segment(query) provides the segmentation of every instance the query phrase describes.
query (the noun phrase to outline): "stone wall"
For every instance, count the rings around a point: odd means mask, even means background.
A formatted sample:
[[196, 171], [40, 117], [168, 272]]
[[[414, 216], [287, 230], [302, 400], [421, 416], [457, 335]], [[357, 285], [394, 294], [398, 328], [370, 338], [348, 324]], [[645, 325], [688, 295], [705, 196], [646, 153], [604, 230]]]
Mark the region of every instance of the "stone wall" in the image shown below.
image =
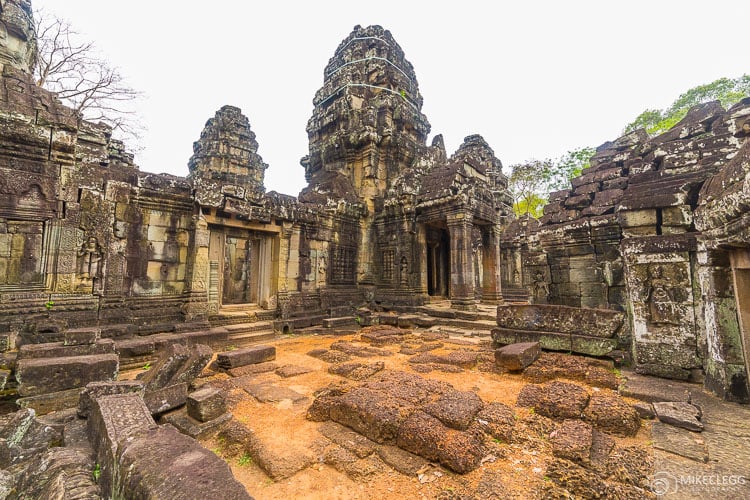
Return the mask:
[[628, 313], [630, 328], [624, 329], [620, 340], [629, 346], [637, 372], [700, 381], [706, 374], [708, 386], [729, 398], [747, 401], [747, 348], [743, 354], [741, 326], [742, 298], [732, 291], [743, 279], [743, 258], [729, 246], [745, 248], [747, 239], [742, 232], [747, 196], [741, 187], [745, 175], [746, 139], [750, 132], [750, 100], [746, 99], [726, 111], [716, 101], [691, 108], [686, 117], [666, 133], [650, 138], [640, 130], [598, 147], [589, 167], [571, 182], [570, 190], [553, 193], [536, 230], [505, 238], [502, 252], [515, 259], [524, 254], [523, 277], [535, 274], [541, 279], [531, 282], [530, 295], [536, 289], [549, 290], [547, 300], [553, 304], [622, 310]]

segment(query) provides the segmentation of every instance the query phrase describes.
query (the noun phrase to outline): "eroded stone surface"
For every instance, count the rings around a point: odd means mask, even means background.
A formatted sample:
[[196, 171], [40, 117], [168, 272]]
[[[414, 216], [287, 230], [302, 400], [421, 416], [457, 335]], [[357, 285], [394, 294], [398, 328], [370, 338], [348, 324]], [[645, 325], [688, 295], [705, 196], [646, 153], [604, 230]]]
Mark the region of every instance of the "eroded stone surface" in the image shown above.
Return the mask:
[[524, 369], [534, 362], [539, 356], [541, 352], [540, 347], [538, 342], [532, 342], [530, 343], [523, 343], [513, 344], [500, 348], [495, 351], [495, 359], [497, 364], [509, 370], [516, 371]]
[[590, 398], [588, 392], [580, 386], [564, 382], [555, 381], [539, 386], [530, 384], [523, 387], [518, 397], [517, 405], [531, 407], [541, 415], [553, 418], [567, 419], [572, 418], [581, 418]]
[[693, 431], [699, 432], [704, 429], [704, 425], [700, 420], [702, 413], [700, 409], [690, 403], [684, 402], [655, 402], [652, 405], [657, 418], [662, 422]]

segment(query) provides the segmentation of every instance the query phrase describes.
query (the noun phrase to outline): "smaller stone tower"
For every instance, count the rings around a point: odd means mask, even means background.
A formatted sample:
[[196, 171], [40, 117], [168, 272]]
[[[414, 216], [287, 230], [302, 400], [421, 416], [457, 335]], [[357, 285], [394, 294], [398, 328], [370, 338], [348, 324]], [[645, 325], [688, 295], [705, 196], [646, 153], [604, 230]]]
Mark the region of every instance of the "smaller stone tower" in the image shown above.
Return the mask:
[[189, 178], [193, 181], [196, 199], [202, 206], [222, 208], [226, 198], [253, 203], [258, 203], [264, 194], [264, 173], [268, 166], [257, 153], [258, 145], [254, 134], [251, 130], [248, 118], [244, 116], [239, 108], [226, 105], [216, 112], [215, 116], [207, 121], [199, 140], [194, 143], [194, 153], [189, 162]]
[[7, 66], [13, 67], [27, 73], [31, 74], [36, 63], [37, 51], [36, 35], [32, 12], [31, 0], [0, 0], [0, 70]]

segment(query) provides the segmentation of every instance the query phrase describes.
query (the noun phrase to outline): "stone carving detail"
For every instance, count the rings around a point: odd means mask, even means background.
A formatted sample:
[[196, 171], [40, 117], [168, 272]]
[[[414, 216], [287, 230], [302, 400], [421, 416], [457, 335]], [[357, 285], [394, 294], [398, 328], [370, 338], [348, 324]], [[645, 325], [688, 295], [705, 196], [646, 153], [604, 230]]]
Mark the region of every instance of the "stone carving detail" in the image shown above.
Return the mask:
[[408, 285], [408, 261], [406, 257], [402, 255], [400, 263], [400, 282], [402, 286]]
[[327, 277], [328, 266], [327, 263], [327, 258], [325, 254], [319, 251], [318, 256], [318, 270], [317, 279], [319, 285], [325, 285]]
[[77, 290], [89, 292], [98, 290], [101, 284], [103, 257], [103, 253], [96, 237], [90, 236], [77, 252]]
[[680, 319], [671, 286], [671, 280], [664, 275], [664, 268], [660, 265], [654, 265], [649, 268], [650, 288], [648, 294], [650, 321], [655, 324], [667, 324], [680, 325]]
[[534, 280], [532, 284], [532, 298], [534, 304], [547, 304], [549, 295], [549, 286], [547, 282], [543, 272], [538, 270], [534, 276]]

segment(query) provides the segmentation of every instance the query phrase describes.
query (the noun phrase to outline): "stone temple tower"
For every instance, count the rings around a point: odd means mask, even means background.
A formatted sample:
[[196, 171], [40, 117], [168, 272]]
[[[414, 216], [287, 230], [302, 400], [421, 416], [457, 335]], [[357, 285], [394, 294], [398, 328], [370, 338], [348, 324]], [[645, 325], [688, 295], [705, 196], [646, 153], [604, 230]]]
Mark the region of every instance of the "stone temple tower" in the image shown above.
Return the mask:
[[31, 0], [0, 0], [0, 69], [9, 66], [16, 68], [26, 73], [32, 73], [36, 61], [37, 51], [36, 38], [32, 12]]
[[341, 43], [325, 69], [323, 87], [315, 94], [313, 114], [308, 123], [309, 155], [302, 160], [309, 186], [300, 194], [300, 201], [324, 203], [329, 199], [336, 200], [360, 201], [372, 208], [373, 200], [383, 197], [393, 181], [404, 170], [410, 168], [415, 158], [424, 147], [431, 126], [421, 111], [422, 101], [413, 67], [389, 31], [379, 26], [356, 26], [349, 36]]
[[193, 181], [196, 193], [196, 199], [202, 206], [222, 208], [228, 203], [258, 202], [264, 195], [264, 174], [268, 166], [257, 153], [258, 144], [252, 131], [247, 117], [243, 115], [239, 108], [226, 105], [216, 112], [215, 116], [207, 121], [199, 140], [195, 142], [193, 147], [194, 153], [189, 162], [190, 177]]

